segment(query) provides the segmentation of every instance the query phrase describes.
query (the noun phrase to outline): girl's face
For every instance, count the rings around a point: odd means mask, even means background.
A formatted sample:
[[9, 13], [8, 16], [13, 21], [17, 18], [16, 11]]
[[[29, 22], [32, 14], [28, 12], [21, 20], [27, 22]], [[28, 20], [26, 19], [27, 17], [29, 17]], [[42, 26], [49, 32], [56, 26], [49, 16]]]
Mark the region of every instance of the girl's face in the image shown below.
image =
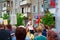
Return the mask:
[[32, 22], [30, 22], [30, 25], [32, 25]]

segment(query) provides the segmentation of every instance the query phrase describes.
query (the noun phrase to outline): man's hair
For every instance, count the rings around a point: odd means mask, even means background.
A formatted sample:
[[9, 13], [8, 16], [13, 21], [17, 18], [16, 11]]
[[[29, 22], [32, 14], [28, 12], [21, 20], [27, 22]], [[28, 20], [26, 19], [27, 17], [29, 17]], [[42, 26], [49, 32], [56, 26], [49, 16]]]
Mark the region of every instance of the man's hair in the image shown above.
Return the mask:
[[26, 29], [22, 27], [20, 27], [16, 29], [15, 35], [17, 40], [25, 40], [26, 34]]
[[5, 26], [7, 27], [7, 28], [11, 30], [12, 30], [12, 26], [9, 24]]
[[0, 24], [0, 28], [4, 27], [3, 24]]
[[49, 27], [51, 28], [54, 28], [55, 26], [53, 24]]
[[50, 28], [46, 25], [45, 24], [45, 29], [49, 29]]

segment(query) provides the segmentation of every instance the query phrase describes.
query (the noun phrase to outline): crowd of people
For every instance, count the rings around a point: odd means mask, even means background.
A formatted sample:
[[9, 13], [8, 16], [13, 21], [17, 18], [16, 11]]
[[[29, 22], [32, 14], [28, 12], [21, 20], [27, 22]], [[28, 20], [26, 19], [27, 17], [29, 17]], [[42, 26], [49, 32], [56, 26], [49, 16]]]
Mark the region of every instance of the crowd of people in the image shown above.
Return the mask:
[[0, 24], [0, 40], [58, 40], [56, 30], [54, 29], [54, 25], [51, 25], [51, 27], [49, 27], [46, 25], [40, 24], [42, 25], [40, 25], [36, 28], [32, 25], [32, 21], [29, 21], [29, 22], [26, 27], [21, 27], [23, 26], [18, 27], [10, 25], [11, 24], [6, 25]]

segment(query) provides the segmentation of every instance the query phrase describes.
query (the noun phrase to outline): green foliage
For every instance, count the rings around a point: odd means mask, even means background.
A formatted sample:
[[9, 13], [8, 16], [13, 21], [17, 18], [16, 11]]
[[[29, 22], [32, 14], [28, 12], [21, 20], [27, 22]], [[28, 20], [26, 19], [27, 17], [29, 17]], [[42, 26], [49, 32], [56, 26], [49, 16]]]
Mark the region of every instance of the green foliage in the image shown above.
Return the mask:
[[[26, 17], [25, 16], [24, 17], [22, 13], [18, 13], [16, 14], [17, 18], [17, 22], [16, 26], [24, 25], [23, 22]], [[10, 16], [6, 13], [2, 16], [0, 16], [0, 18], [7, 19], [8, 21], [8, 25], [10, 22]]]
[[0, 17], [1, 18], [2, 18], [2, 14]]
[[3, 15], [3, 19], [8, 19], [9, 17], [9, 15], [7, 13]]
[[5, 19], [9, 20], [8, 21], [8, 25], [10, 22], [9, 15], [6, 13], [5, 13], [2, 18]]
[[24, 14], [19, 13], [15, 14], [17, 15], [17, 25], [16, 26], [24, 25], [23, 22], [25, 18], [26, 17], [22, 15]]
[[53, 14], [49, 13], [51, 12], [46, 12], [48, 13], [45, 13], [45, 16], [40, 20], [42, 20], [41, 23], [42, 23], [49, 26], [53, 24], [55, 24], [55, 22], [53, 18]]

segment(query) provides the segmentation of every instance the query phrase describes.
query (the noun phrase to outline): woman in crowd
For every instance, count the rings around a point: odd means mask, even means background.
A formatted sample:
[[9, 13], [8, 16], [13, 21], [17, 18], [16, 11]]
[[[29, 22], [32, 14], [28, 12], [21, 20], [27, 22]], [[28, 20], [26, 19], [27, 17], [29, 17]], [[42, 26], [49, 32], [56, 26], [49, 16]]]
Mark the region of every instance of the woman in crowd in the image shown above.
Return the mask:
[[26, 39], [24, 40], [33, 40], [34, 39], [34, 35], [30, 33], [29, 29], [27, 28], [26, 27], [27, 36], [26, 34]]
[[26, 29], [22, 27], [18, 27], [15, 32], [16, 40], [25, 40], [26, 34]]
[[29, 21], [27, 25], [28, 30], [29, 28], [30, 33], [34, 34], [34, 28], [32, 22], [33, 21]]
[[57, 35], [56, 30], [55, 30], [53, 25], [51, 25], [47, 33], [47, 39], [50, 40], [58, 40], [57, 37]]

